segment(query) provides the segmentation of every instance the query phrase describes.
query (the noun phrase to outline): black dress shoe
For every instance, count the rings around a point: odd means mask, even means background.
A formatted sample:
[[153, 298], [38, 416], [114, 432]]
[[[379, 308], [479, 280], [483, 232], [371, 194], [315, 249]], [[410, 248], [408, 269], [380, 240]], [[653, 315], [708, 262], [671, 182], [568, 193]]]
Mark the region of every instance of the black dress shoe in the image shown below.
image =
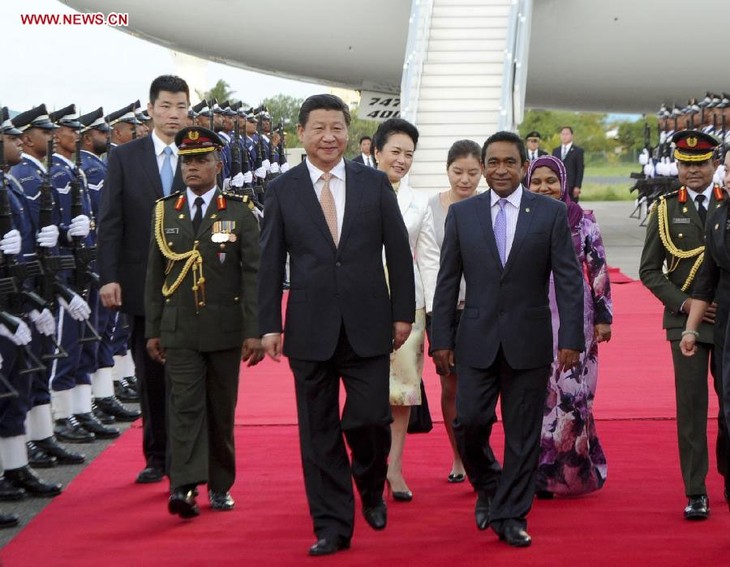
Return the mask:
[[708, 518], [710, 514], [710, 510], [708, 497], [704, 494], [699, 496], [690, 496], [687, 505], [684, 510], [684, 517], [688, 520], [703, 520]]
[[381, 530], [385, 528], [387, 523], [387, 509], [385, 504], [382, 500], [374, 506], [363, 508], [363, 514], [366, 521], [374, 530]]
[[11, 528], [17, 526], [19, 523], [19, 519], [17, 515], [13, 514], [0, 514], [0, 529], [5, 528]]
[[235, 505], [235, 502], [228, 491], [215, 491], [209, 490], [209, 501], [213, 510], [224, 511], [228, 511], [233, 509]]
[[531, 545], [531, 538], [527, 532], [523, 528], [518, 525], [513, 524], [509, 524], [504, 527], [504, 531], [500, 534], [499, 538], [508, 544], [515, 547], [527, 547]]
[[86, 458], [84, 454], [69, 451], [59, 443], [54, 436], [53, 436], [40, 440], [34, 440], [33, 443], [47, 454], [52, 455], [56, 458], [59, 464], [80, 464], [85, 462]]
[[69, 416], [71, 417], [55, 420], [54, 433], [59, 440], [68, 443], [92, 443], [95, 439], [95, 435], [83, 428], [79, 422], [74, 416]]
[[102, 424], [107, 425], [111, 425], [117, 422], [114, 416], [108, 414], [103, 411], [97, 406], [95, 402], [92, 401], [92, 413]]
[[57, 466], [58, 462], [57, 458], [48, 454], [37, 446], [33, 441], [26, 442], [28, 458], [28, 464], [34, 468], [52, 468]]
[[60, 494], [62, 490], [62, 485], [55, 483], [48, 483], [39, 478], [33, 469], [26, 465], [26, 466], [15, 469], [11, 469], [5, 470], [4, 475], [6, 479], [17, 488], [23, 488], [28, 495], [36, 497], [54, 497]]
[[489, 497], [483, 496], [478, 496], [475, 505], [475, 519], [476, 525], [479, 530], [485, 530], [489, 527], [490, 515], [490, 508], [491, 502]]
[[336, 536], [331, 538], [325, 537], [319, 539], [315, 544], [310, 547], [308, 552], [310, 556], [319, 556], [332, 554], [342, 550], [350, 549], [350, 539], [340, 536]]
[[114, 382], [115, 395], [121, 402], [128, 403], [137, 403], [140, 401], [138, 391], [134, 385], [130, 382], [129, 378], [122, 378], [118, 381]]
[[105, 413], [112, 416], [119, 422], [133, 422], [141, 416], [141, 411], [129, 409], [122, 405], [118, 399], [114, 396], [103, 398], [96, 398], [95, 403], [98, 408]]
[[144, 484], [161, 482], [164, 478], [165, 474], [163, 470], [155, 467], [145, 467], [138, 475], [135, 482], [140, 484]]
[[448, 482], [451, 483], [463, 483], [465, 480], [465, 474], [461, 473], [450, 473], [448, 476]]
[[97, 439], [111, 439], [119, 437], [120, 433], [119, 429], [105, 426], [90, 412], [86, 413], [80, 414], [74, 414], [75, 417], [84, 429], [93, 434], [94, 434]]
[[194, 487], [187, 486], [176, 489], [172, 492], [168, 502], [168, 510], [170, 514], [177, 515], [182, 518], [186, 519], [195, 517], [199, 515], [200, 511], [195, 499], [195, 492]]
[[21, 500], [26, 496], [26, 492], [23, 488], [18, 488], [4, 477], [0, 477], [0, 501], [16, 501]]

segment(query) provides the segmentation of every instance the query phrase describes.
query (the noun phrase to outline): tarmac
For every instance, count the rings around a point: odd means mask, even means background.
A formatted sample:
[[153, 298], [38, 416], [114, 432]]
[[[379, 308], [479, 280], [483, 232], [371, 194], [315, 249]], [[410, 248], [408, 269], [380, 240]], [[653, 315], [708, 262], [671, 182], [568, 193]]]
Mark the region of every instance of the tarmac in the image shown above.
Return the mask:
[[[606, 251], [607, 261], [611, 267], [618, 268], [629, 277], [638, 279], [639, 263], [646, 228], [640, 226], [640, 220], [630, 217], [635, 207], [633, 201], [614, 201], [612, 202], [591, 202], [581, 203], [585, 209], [593, 210], [599, 225]], [[66, 486], [89, 464], [110, 445], [115, 441], [97, 441], [91, 444], [67, 445], [70, 450], [86, 453], [87, 459], [84, 465], [60, 466], [50, 469], [39, 469], [35, 471], [47, 482], [59, 482]], [[10, 541], [38, 514], [50, 503], [52, 499], [42, 498], [27, 498], [17, 502], [0, 502], [0, 513], [16, 513], [20, 518], [20, 525], [15, 528], [0, 530], [0, 549]], [[131, 424], [116, 424], [123, 433]], [[144, 464], [140, 446], [140, 471]], [[126, 404], [131, 408], [138, 408], [137, 404]], [[135, 490], [132, 485], [129, 490]]]

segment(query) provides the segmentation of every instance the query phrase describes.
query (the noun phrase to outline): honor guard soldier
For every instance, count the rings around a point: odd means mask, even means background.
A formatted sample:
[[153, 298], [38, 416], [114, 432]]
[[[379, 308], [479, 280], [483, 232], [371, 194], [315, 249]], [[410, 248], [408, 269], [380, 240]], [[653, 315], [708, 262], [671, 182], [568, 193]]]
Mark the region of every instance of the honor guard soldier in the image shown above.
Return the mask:
[[[54, 324], [52, 314], [42, 305], [31, 305], [18, 291], [33, 291], [32, 282], [19, 279], [21, 271], [15, 271], [14, 265], [20, 266], [35, 249], [35, 234], [25, 203], [23, 192], [17, 188], [12, 189], [5, 171], [8, 165], [14, 165], [20, 162], [20, 130], [16, 129], [8, 117], [7, 108], [2, 108], [2, 152], [0, 160], [0, 216], [2, 223], [0, 246], [3, 277], [12, 278], [18, 292], [2, 293], [3, 324], [0, 328], [0, 357], [3, 361], [5, 383], [17, 390], [15, 396], [9, 395], [10, 391], [3, 388], [4, 395], [0, 400], [0, 463], [5, 472], [0, 481], [0, 500], [15, 500], [23, 498], [26, 494], [39, 497], [52, 497], [61, 493], [61, 485], [46, 482], [39, 478], [30, 465], [28, 452], [26, 422], [33, 399], [34, 380], [45, 379], [45, 369], [32, 354], [30, 347], [33, 332], [23, 320], [27, 317], [36, 323], [36, 328], [41, 332], [52, 333]], [[40, 466], [56, 466], [56, 458], [47, 456]]]
[[[97, 369], [92, 375], [92, 389], [94, 413], [101, 422], [108, 424], [116, 421], [133, 421], [141, 415], [139, 411], [125, 408], [115, 396], [114, 372], [115, 354], [119, 360], [127, 354], [127, 346], [130, 334], [129, 327], [123, 314], [97, 305], [97, 318], [96, 325], [101, 339], [98, 344], [97, 357]], [[104, 118], [102, 107], [79, 118], [82, 128], [80, 132], [81, 138], [81, 169], [86, 177], [93, 217], [98, 219], [101, 192], [107, 168], [101, 157], [106, 150], [107, 138], [110, 129]]]
[[[96, 235], [92, 221], [93, 215], [85, 177], [80, 169], [79, 131], [82, 127], [73, 104], [51, 114], [50, 118], [58, 127], [55, 133], [55, 150], [51, 172], [51, 182], [55, 190], [61, 212], [61, 228], [67, 227], [65, 237], [60, 240], [62, 253], [75, 256], [76, 267], [68, 282], [77, 294], [86, 298], [86, 305], [80, 306], [87, 313], [80, 319], [59, 314], [58, 333], [62, 346], [69, 355], [51, 366], [49, 378], [52, 393], [56, 436], [68, 442], [92, 442], [95, 438], [108, 439], [119, 437], [119, 429], [104, 426], [92, 412], [92, 391], [91, 374], [96, 371], [98, 340], [92, 340], [95, 330], [98, 307], [98, 289], [92, 288], [86, 274], [93, 264], [85, 262], [83, 249], [95, 246]], [[80, 279], [86, 279], [85, 283], [79, 284]], [[71, 160], [76, 155], [76, 162]]]
[[134, 102], [120, 109], [107, 115], [105, 119], [111, 129], [111, 147], [124, 144], [136, 138], [137, 133], [136, 129], [140, 124], [135, 115], [134, 106]]
[[714, 386], [720, 402], [719, 425], [717, 444], [717, 469], [725, 478], [726, 491], [730, 483], [730, 441], [723, 411], [720, 380], [711, 364], [715, 313], [713, 303], [699, 329], [696, 355], [690, 358], [683, 356], [679, 345], [690, 307], [693, 282], [702, 261], [705, 245], [705, 222], [709, 212], [720, 206], [726, 195], [712, 180], [717, 163], [713, 158], [717, 140], [697, 130], [685, 130], [675, 134], [673, 139], [681, 189], [663, 197], [655, 204], [649, 219], [640, 267], [640, 280], [664, 305], [663, 326], [671, 348], [674, 369], [680, 466], [688, 500], [683, 516], [690, 521], [709, 517], [710, 509], [705, 481], [708, 470], [707, 423], [708, 401], [708, 367], [712, 375]]
[[258, 363], [263, 356], [257, 324], [256, 281], [259, 258], [258, 229], [248, 197], [224, 193], [215, 184], [222, 166], [220, 152], [222, 141], [213, 131], [198, 126], [181, 129], [175, 138], [181, 160], [182, 177], [187, 190], [159, 199], [154, 210], [145, 296], [147, 350], [152, 358], [165, 363], [168, 382], [168, 428], [171, 494], [168, 505], [169, 512], [187, 518], [199, 515], [196, 485], [208, 483], [210, 506], [215, 510], [231, 510], [235, 504], [229, 492], [235, 478], [235, 457], [233, 431], [240, 362], [247, 359], [250, 366]]
[[135, 117], [139, 124], [136, 127], [135, 138], [142, 137], [149, 135], [150, 129], [149, 123], [151, 122], [151, 117], [147, 114], [145, 110], [142, 106], [139, 98], [134, 104]]
[[[26, 211], [35, 232], [36, 257], [47, 255], [56, 257], [59, 234], [60, 213], [54, 199], [46, 166], [41, 160], [48, 159], [47, 152], [52, 139], [53, 126], [43, 105], [17, 115], [11, 123], [21, 133], [20, 140], [24, 150], [19, 163], [13, 165], [14, 161], [8, 155], [8, 163], [12, 166], [10, 175], [6, 176], [12, 188], [25, 197]], [[58, 464], [77, 464], [85, 462], [84, 454], [71, 452], [59, 444], [54, 432], [48, 379], [46, 373], [34, 373], [31, 385], [29, 408], [27, 414], [28, 456], [31, 466], [51, 466], [54, 458]], [[47, 360], [50, 353], [48, 337], [56, 334], [56, 320], [52, 321], [53, 329], [41, 329], [37, 320], [35, 324], [39, 334], [34, 336], [31, 348], [36, 357]], [[42, 225], [40, 211], [44, 193], [50, 197], [51, 223]], [[55, 290], [51, 290], [49, 297], [42, 298], [55, 305]], [[49, 279], [53, 280], [55, 276], [51, 274]]]

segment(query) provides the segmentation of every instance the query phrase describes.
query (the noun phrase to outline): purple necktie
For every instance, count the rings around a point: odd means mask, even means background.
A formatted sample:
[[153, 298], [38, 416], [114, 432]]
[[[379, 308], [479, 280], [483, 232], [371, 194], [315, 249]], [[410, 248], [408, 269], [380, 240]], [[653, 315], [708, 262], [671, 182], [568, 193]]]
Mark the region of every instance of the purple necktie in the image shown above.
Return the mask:
[[497, 246], [502, 265], [504, 266], [506, 262], [506, 251], [507, 239], [506, 214], [504, 208], [507, 203], [507, 199], [502, 198], [497, 203], [499, 207], [499, 211], [497, 213], [494, 224], [494, 233]]

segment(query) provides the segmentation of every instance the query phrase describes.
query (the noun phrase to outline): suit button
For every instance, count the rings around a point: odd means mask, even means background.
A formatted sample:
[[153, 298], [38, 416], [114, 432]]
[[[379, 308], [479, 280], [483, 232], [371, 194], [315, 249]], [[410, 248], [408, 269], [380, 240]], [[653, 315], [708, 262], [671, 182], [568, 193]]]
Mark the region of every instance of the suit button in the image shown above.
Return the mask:
[[683, 233], [678, 233], [678, 238], [683, 238]]
[[341, 262], [337, 261], [335, 265], [337, 266], [335, 267], [341, 267]]
[[165, 301], [167, 303], [169, 303], [171, 301], [168, 297]]
[[234, 302], [238, 302], [239, 301], [239, 297], [237, 296], [235, 297], [234, 298]]

